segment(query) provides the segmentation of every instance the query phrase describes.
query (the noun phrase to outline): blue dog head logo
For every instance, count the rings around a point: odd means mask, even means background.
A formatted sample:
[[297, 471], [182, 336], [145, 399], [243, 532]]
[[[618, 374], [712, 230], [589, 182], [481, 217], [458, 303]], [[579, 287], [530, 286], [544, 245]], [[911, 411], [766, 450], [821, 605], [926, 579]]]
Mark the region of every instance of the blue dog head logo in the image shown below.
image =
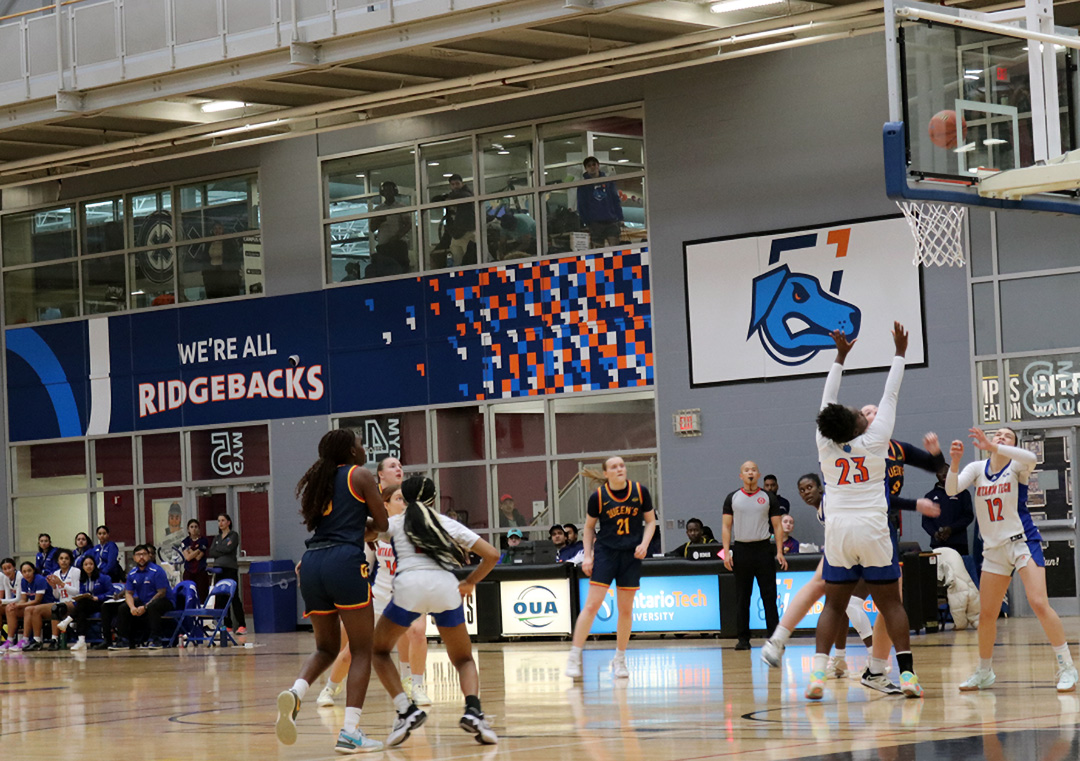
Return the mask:
[[785, 365], [797, 365], [810, 361], [820, 350], [832, 348], [835, 344], [829, 334], [832, 330], [842, 330], [850, 340], [858, 336], [861, 320], [859, 308], [836, 297], [823, 289], [817, 278], [806, 274], [792, 273], [786, 264], [754, 278], [752, 314], [747, 340], [757, 332], [764, 348], [773, 359]]

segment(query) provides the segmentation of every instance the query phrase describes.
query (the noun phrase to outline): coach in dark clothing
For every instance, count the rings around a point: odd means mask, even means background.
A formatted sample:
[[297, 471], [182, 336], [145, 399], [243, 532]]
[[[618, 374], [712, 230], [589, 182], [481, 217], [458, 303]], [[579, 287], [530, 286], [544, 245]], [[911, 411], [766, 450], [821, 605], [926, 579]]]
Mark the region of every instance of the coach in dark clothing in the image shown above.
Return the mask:
[[[724, 563], [726, 568], [735, 572], [736, 590], [738, 650], [750, 650], [750, 608], [753, 583], [756, 578], [764, 609], [769, 637], [779, 623], [776, 601], [776, 562], [786, 571], [787, 564], [783, 551], [780, 519], [782, 514], [775, 494], [758, 487], [759, 471], [755, 462], [747, 461], [742, 465], [739, 473], [744, 486], [726, 496], [723, 507], [723, 527]], [[775, 536], [775, 551], [769, 536]]]
[[975, 520], [970, 493], [966, 490], [951, 497], [945, 491], [945, 479], [949, 466], [945, 466], [937, 472], [938, 481], [935, 488], [926, 494], [925, 498], [931, 500], [940, 507], [940, 515], [934, 518], [924, 515], [922, 519], [922, 526], [931, 538], [930, 548], [948, 547], [955, 550], [962, 555], [968, 555], [967, 527]]

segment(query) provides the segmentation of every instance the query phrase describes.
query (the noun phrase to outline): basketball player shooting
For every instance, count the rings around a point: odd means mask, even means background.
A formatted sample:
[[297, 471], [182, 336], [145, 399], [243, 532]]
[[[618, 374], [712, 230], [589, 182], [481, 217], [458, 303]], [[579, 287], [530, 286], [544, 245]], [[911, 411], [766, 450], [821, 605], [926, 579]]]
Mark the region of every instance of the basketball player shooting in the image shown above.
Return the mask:
[[826, 600], [816, 630], [816, 651], [806, 697], [817, 701], [823, 697], [829, 651], [839, 632], [846, 625], [845, 608], [859, 578], [867, 582], [895, 646], [901, 674], [901, 691], [908, 697], [922, 697], [922, 689], [915, 674], [909, 640], [909, 621], [901, 601], [899, 582], [900, 571], [897, 553], [890, 535], [887, 513], [886, 465], [908, 345], [908, 332], [896, 321], [892, 331], [895, 353], [875, 419], [871, 423], [861, 410], [836, 403], [845, 359], [855, 343], [838, 330], [830, 333], [837, 347], [836, 360], [829, 372], [817, 421], [817, 443], [828, 505], [825, 515], [825, 545], [823, 575], [826, 585]]

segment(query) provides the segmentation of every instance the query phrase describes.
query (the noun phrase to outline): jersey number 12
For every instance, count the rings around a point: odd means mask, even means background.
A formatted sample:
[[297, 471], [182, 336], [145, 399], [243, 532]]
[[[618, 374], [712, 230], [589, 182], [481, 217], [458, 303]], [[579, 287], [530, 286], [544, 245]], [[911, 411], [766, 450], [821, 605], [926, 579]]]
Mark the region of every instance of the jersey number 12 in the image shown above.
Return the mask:
[[[864, 463], [865, 457], [854, 457], [849, 460], [844, 458], [840, 458], [836, 460], [835, 464], [841, 471], [837, 484], [840, 485], [849, 485], [853, 483], [861, 483], [866, 482], [869, 478], [869, 473]], [[851, 471], [854, 466], [854, 472]], [[851, 477], [849, 481], [849, 474]]]
[[1003, 506], [1001, 498], [986, 499], [987, 505], [991, 522], [1003, 520], [1002, 511]]

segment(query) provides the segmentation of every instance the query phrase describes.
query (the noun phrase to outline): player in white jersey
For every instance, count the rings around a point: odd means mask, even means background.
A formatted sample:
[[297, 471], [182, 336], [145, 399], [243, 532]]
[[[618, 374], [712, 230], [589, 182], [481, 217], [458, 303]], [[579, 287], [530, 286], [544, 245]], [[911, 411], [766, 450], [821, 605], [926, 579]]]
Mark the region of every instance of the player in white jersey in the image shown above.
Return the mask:
[[[496, 566], [500, 552], [465, 526], [434, 511], [436, 489], [431, 479], [415, 476], [405, 481], [390, 499], [403, 511], [391, 517], [387, 528], [379, 538], [392, 544], [397, 560], [392, 596], [376, 626], [373, 648], [373, 665], [381, 682], [393, 699], [398, 715], [385, 743], [390, 748], [406, 740], [412, 730], [424, 723], [426, 716], [405, 694], [401, 678], [390, 657], [394, 644], [416, 619], [431, 614], [446, 647], [448, 657], [456, 669], [465, 699], [465, 709], [458, 725], [483, 744], [495, 744], [498, 738], [484, 717], [479, 698], [479, 678], [465, 621], [463, 600], [474, 592], [476, 585]], [[451, 571], [464, 565], [470, 551], [480, 557], [481, 562], [463, 581]]]
[[980, 582], [980, 617], [978, 631], [980, 665], [973, 675], [959, 686], [961, 692], [991, 688], [996, 678], [992, 668], [992, 657], [998, 616], [1014, 570], [1019, 573], [1029, 604], [1039, 620], [1055, 653], [1058, 692], [1076, 691], [1077, 675], [1060, 618], [1049, 604], [1040, 535], [1027, 509], [1028, 479], [1036, 463], [1036, 455], [1018, 446], [1015, 432], [1003, 426], [989, 440], [979, 428], [970, 428], [970, 435], [976, 448], [990, 453], [990, 458], [968, 464], [961, 473], [959, 465], [964, 451], [963, 441], [953, 441], [950, 450], [951, 463], [945, 486], [950, 497], [975, 485], [975, 512], [984, 544], [982, 572]]
[[816, 652], [806, 696], [811, 699], [822, 698], [829, 652], [839, 633], [846, 625], [845, 609], [858, 580], [863, 579], [872, 586], [872, 594], [894, 642], [901, 673], [901, 690], [907, 697], [922, 697], [909, 646], [909, 622], [901, 601], [899, 584], [900, 572], [897, 551], [891, 539], [887, 517], [886, 460], [893, 429], [909, 334], [898, 321], [892, 331], [895, 353], [875, 420], [870, 424], [862, 411], [836, 403], [845, 360], [853, 345], [840, 330], [832, 333], [838, 354], [827, 378], [816, 426], [819, 461], [828, 498], [828, 510], [825, 515], [825, 554], [822, 573], [826, 584], [826, 599], [816, 632]]

